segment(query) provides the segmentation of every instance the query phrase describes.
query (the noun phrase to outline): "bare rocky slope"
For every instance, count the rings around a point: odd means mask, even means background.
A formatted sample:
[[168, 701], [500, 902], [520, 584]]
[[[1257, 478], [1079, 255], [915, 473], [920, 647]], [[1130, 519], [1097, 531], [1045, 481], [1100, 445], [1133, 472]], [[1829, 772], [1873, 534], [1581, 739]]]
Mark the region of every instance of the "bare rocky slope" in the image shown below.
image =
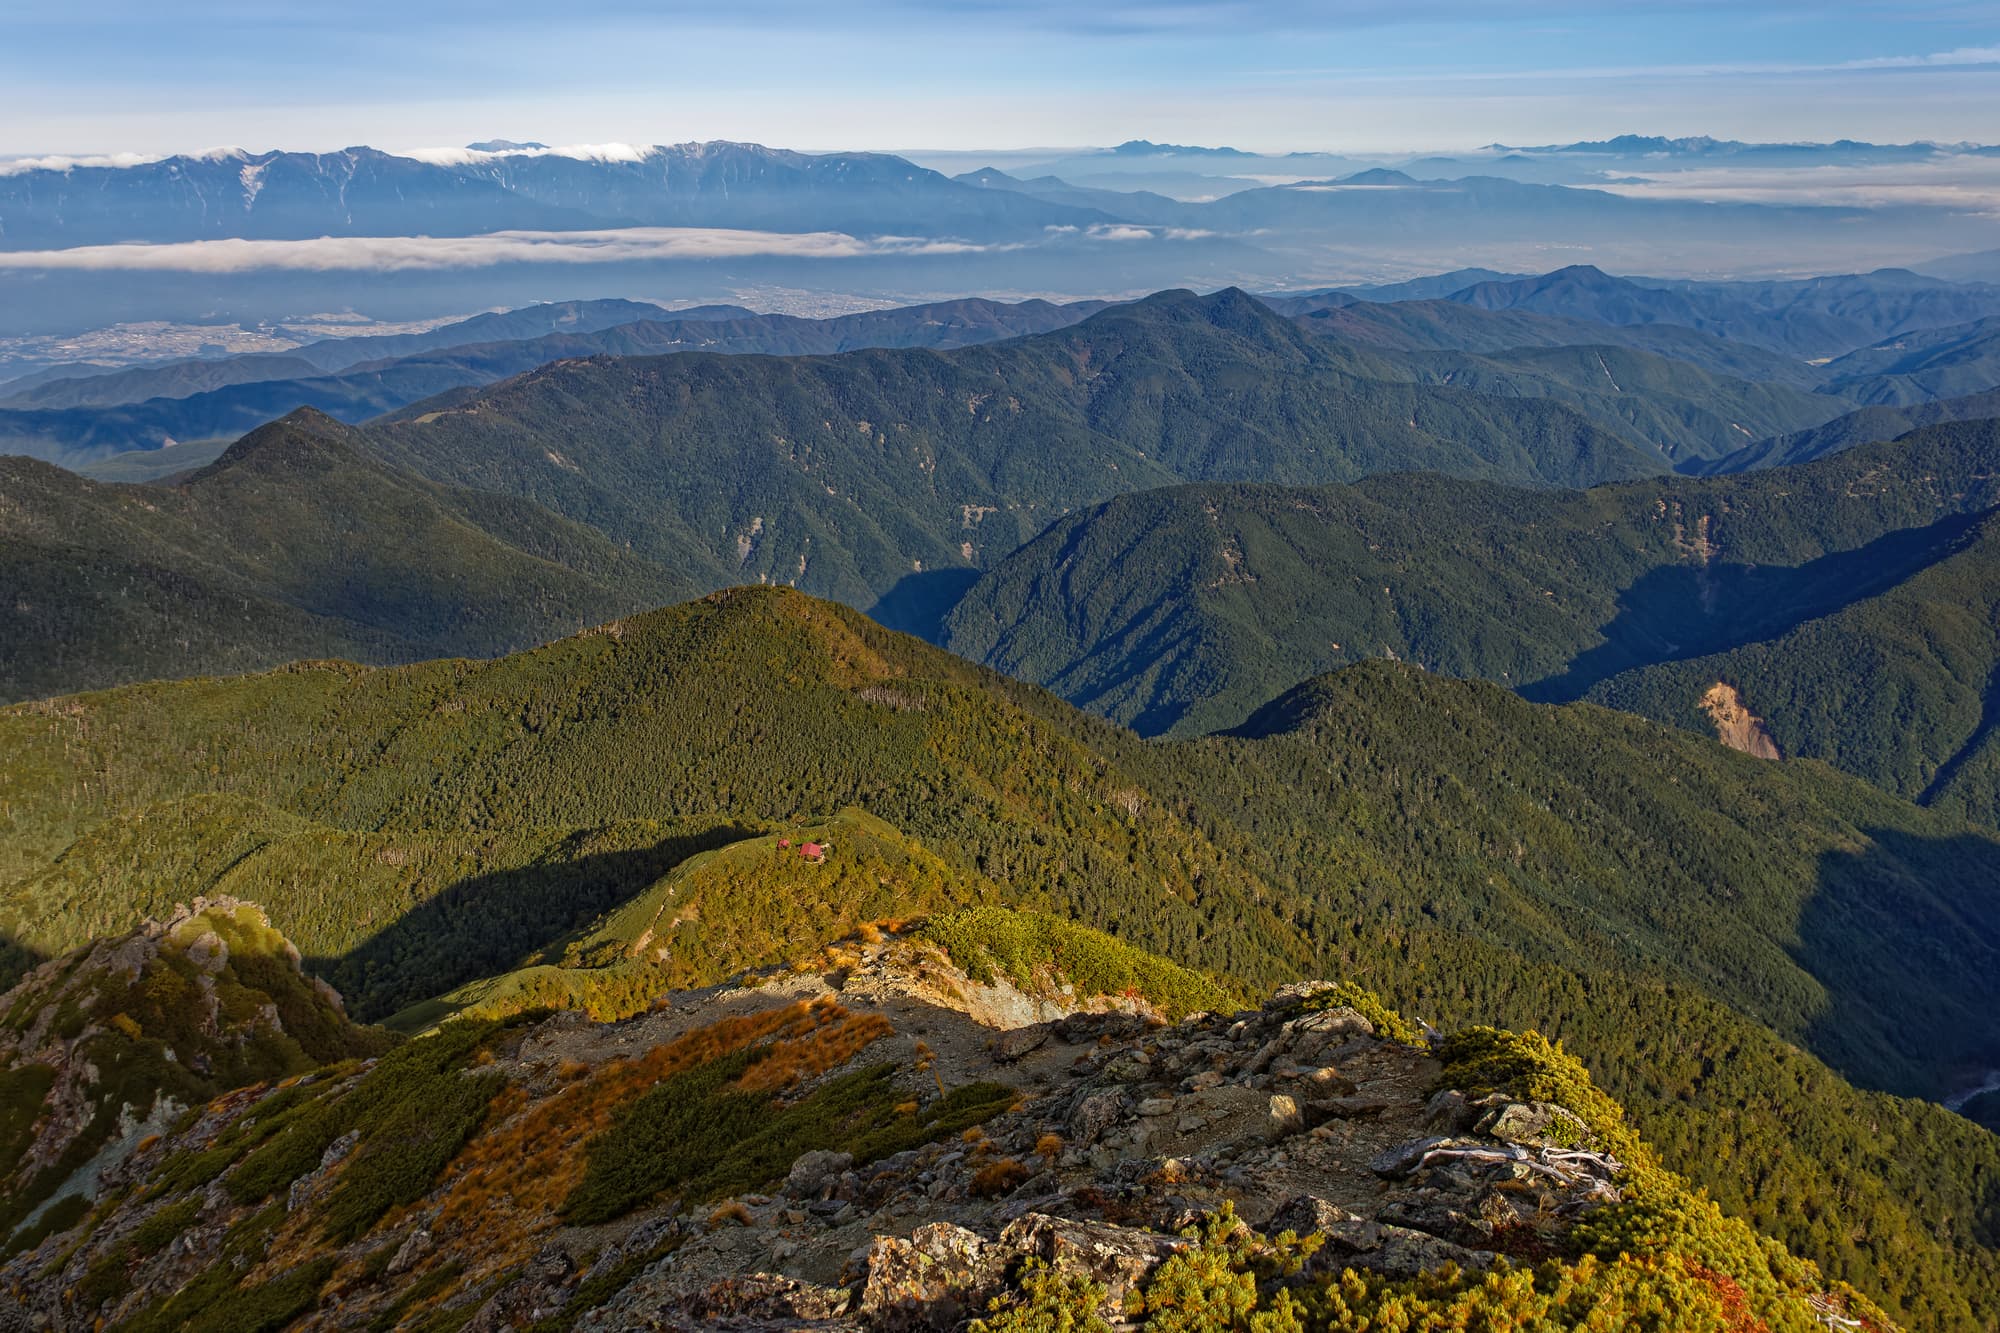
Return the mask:
[[[645, 1013], [607, 1024], [574, 1012], [455, 1022], [391, 1049], [195, 1103], [128, 1107], [153, 1128], [99, 1168], [59, 1225], [17, 1228], [0, 1271], [0, 1329], [878, 1329], [1354, 1329], [1392, 1327], [1784, 1329], [1892, 1327], [1869, 1303], [1721, 1214], [1661, 1167], [1574, 1061], [1541, 1038], [1481, 1028], [1444, 1037], [1415, 1026], [1352, 985], [1298, 982], [1250, 1010], [1183, 1012], [1226, 991], [1154, 959], [1153, 985], [1092, 994], [1093, 956], [1125, 947], [1072, 927], [1051, 958], [1023, 956], [1015, 914], [987, 908], [904, 929], [870, 927], [805, 962], [659, 998]], [[47, 963], [6, 998], [11, 1007], [43, 993], [93, 952]], [[60, 1043], [15, 1046], [5, 1077], [65, 1064]], [[190, 940], [215, 934], [183, 922], [125, 940]]]

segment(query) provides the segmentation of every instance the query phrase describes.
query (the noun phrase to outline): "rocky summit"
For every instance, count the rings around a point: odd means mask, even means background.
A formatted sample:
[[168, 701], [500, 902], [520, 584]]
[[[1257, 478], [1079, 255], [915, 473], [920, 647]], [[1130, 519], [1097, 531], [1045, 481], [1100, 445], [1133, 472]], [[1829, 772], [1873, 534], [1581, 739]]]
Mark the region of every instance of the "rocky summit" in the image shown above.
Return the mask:
[[[1496, 1329], [1650, 1314], [1601, 1328], [1890, 1328], [1869, 1303], [1723, 1216], [1659, 1166], [1574, 1061], [1542, 1039], [1485, 1029], [1445, 1037], [1406, 1020], [1352, 984], [1297, 982], [1250, 1009], [1185, 1013], [1145, 988], [1079, 985], [1075, 954], [1114, 943], [1071, 926], [1061, 956], [1039, 961], [983, 945], [963, 921], [948, 930], [869, 927], [807, 962], [661, 998], [644, 1013], [609, 1023], [572, 1011], [456, 1021], [376, 1055], [328, 999], [326, 1021], [348, 1037], [346, 1060], [185, 1104], [122, 1084], [115, 1113], [127, 1129], [94, 1155], [90, 1179], [21, 1221], [0, 1274], [0, 1329], [956, 1329], [1277, 1329], [1439, 1326], [1377, 1320], [1485, 1316]], [[4, 1072], [11, 1088], [32, 1068], [70, 1080], [102, 1021], [81, 1001], [70, 1047], [44, 1038]], [[138, 934], [213, 970], [219, 936], [205, 917]], [[144, 992], [169, 952], [128, 943], [89, 951], [132, 954], [120, 978]], [[44, 964], [7, 997], [8, 1010], [80, 970], [78, 955]], [[194, 1028], [159, 1042], [162, 1064], [176, 1066]]]

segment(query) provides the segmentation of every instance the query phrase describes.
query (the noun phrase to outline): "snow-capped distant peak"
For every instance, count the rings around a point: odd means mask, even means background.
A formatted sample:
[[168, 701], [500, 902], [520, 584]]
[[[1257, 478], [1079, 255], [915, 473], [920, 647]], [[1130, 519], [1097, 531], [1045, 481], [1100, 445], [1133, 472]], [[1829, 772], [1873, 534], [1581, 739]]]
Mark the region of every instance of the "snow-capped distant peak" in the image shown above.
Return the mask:
[[635, 163], [643, 161], [655, 151], [652, 147], [613, 142], [552, 147], [522, 145], [498, 151], [468, 147], [419, 148], [402, 151], [399, 156], [438, 166], [454, 166], [475, 164], [506, 158], [529, 157], [560, 157], [586, 161]]

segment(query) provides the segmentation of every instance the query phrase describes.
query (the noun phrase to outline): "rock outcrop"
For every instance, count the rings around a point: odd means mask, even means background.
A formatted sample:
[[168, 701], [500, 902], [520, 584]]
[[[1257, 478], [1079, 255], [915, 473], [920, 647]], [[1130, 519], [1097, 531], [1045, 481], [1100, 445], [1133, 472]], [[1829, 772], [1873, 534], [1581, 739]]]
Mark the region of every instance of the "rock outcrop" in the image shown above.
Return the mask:
[[[450, 1029], [377, 1062], [353, 1063], [279, 1089], [233, 1092], [136, 1146], [105, 1175], [105, 1200], [77, 1227], [34, 1238], [0, 1270], [16, 1311], [0, 1328], [67, 1330], [182, 1317], [196, 1300], [253, 1302], [301, 1328], [392, 1327], [425, 1311], [456, 1328], [950, 1330], [1047, 1278], [1115, 1327], [1127, 1327], [1179, 1257], [1231, 1235], [1270, 1235], [1299, 1283], [1355, 1271], [1393, 1278], [1562, 1254], [1578, 1221], [1624, 1197], [1624, 1166], [1571, 1108], [1440, 1083], [1444, 1068], [1428, 1046], [1399, 1040], [1324, 983], [1287, 987], [1259, 1008], [1166, 1021], [1142, 1003], [1083, 998], [1053, 1017], [1037, 998], [1031, 1023], [1004, 1029], [979, 1020], [1025, 1009], [998, 979], [972, 981], [936, 947], [905, 936], [842, 945], [837, 965], [768, 972], [739, 985], [671, 995], [630, 1021], [597, 1024], [576, 1013]], [[745, 1124], [709, 1126], [697, 1112], [660, 1141], [629, 1137], [644, 1105], [678, 1098], [725, 1108]], [[431, 1099], [441, 1110], [410, 1122], [371, 1088], [395, 1060], [400, 1098]], [[673, 1157], [686, 1134], [712, 1134], [719, 1162]], [[800, 1148], [779, 1158], [758, 1145], [787, 1125]], [[424, 1156], [453, 1114], [464, 1146]], [[426, 1050], [462, 1052], [419, 1077]], [[357, 1212], [356, 1197], [394, 1188], [373, 1212]]]

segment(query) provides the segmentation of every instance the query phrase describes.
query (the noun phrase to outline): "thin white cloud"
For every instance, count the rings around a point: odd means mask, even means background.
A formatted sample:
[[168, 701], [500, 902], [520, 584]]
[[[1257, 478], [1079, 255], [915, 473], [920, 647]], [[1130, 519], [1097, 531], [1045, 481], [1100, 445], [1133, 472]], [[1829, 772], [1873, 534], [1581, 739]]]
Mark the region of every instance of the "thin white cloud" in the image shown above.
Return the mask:
[[159, 271], [221, 274], [267, 270], [316, 271], [399, 271], [489, 267], [509, 263], [597, 264], [626, 262], [774, 257], [836, 259], [889, 255], [946, 255], [975, 253], [997, 248], [957, 240], [886, 237], [863, 239], [839, 232], [783, 233], [701, 228], [633, 228], [565, 233], [514, 231], [463, 237], [325, 237], [308, 240], [225, 239], [174, 243], [89, 246], [57, 250], [0, 252], [0, 270]]
[[1644, 78], [1692, 78], [1813, 75], [1883, 71], [1955, 70], [2000, 65], [2000, 46], [1980, 46], [1923, 54], [1881, 56], [1822, 62], [1772, 60], [1678, 63], [1480, 68], [1420, 66], [1351, 65], [1267, 68], [1260, 73], [1268, 79], [1338, 79], [1353, 84], [1460, 83], [1534, 84], [1565, 80], [1592, 81]]
[[1972, 65], [2000, 64], [2000, 45], [1979, 47], [1963, 47], [1948, 51], [1916, 56], [1892, 56], [1862, 59], [1848, 62], [1835, 68], [1854, 69], [1932, 67], [1958, 67]]
[[1787, 205], [1832, 205], [1870, 208], [1929, 207], [1984, 213], [2000, 210], [2000, 158], [1960, 155], [1915, 162], [1827, 165], [1775, 168], [1704, 164], [1641, 172], [1615, 183], [1599, 183], [1591, 188], [1628, 197]]

